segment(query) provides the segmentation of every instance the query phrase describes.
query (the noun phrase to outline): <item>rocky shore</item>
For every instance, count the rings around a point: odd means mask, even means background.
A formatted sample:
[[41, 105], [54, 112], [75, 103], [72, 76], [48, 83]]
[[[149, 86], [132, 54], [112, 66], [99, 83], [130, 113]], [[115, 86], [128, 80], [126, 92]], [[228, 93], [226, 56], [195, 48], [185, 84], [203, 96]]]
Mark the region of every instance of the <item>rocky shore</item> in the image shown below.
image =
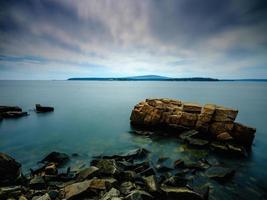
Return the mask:
[[235, 173], [234, 169], [224, 167], [221, 163], [208, 160], [204, 158], [197, 161], [188, 162], [178, 159], [170, 166], [165, 165], [166, 157], [160, 157], [155, 164], [148, 159], [149, 151], [143, 148], [139, 148], [128, 152], [115, 155], [106, 155], [96, 156], [90, 161], [90, 166], [77, 170], [63, 167], [72, 159], [68, 154], [57, 152], [52, 152], [40, 161], [36, 168], [30, 170], [30, 174], [24, 175], [21, 172], [21, 164], [11, 157], [3, 153], [0, 153], [0, 199], [37, 200], [57, 200], [62, 199], [71, 200], [75, 199], [80, 200], [85, 200], [89, 199], [94, 200], [146, 200], [150, 199], [161, 200], [172, 200], [176, 199], [191, 200], [203, 200], [209, 198], [210, 187], [206, 184], [194, 185], [195, 180], [201, 172], [206, 178], [215, 180], [220, 183], [224, 183], [232, 178]]
[[[160, 130], [158, 133], [168, 134], [176, 137], [194, 146], [203, 147], [207, 147], [216, 151], [234, 154], [244, 155], [246, 150], [250, 149], [255, 135], [256, 129], [242, 124], [238, 122], [235, 122], [238, 112], [238, 110], [212, 104], [201, 105], [194, 103], [189, 103], [171, 99], [147, 99], [137, 104], [132, 111], [130, 119], [136, 134], [151, 136], [155, 134]], [[151, 132], [143, 130], [154, 130]]]

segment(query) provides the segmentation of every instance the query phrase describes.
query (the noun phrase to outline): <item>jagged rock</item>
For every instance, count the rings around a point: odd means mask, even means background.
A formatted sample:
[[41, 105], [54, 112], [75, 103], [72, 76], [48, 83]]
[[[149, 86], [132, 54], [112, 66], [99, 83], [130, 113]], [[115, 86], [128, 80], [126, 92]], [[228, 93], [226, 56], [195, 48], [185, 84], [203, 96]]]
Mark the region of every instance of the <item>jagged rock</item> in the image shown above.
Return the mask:
[[192, 103], [183, 103], [183, 108], [182, 108], [184, 112], [195, 113], [200, 113], [202, 109], [202, 106], [198, 104]]
[[235, 172], [235, 170], [219, 166], [215, 166], [210, 168], [206, 171], [206, 175], [210, 178], [220, 181], [225, 181], [233, 177], [233, 176]]
[[21, 164], [19, 163], [13, 158], [6, 154], [2, 153], [0, 153], [0, 185], [7, 185], [16, 183], [17, 179], [20, 177], [21, 173]]
[[64, 188], [65, 196], [65, 198], [66, 200], [71, 199], [83, 194], [83, 193], [87, 193], [86, 192], [90, 186], [91, 182], [90, 180], [86, 180], [86, 181], [76, 183], [69, 185]]
[[100, 199], [103, 200], [113, 200], [115, 196], [116, 197], [119, 197], [120, 193], [120, 191], [114, 188], [112, 188], [108, 191], [110, 192], [108, 192]]
[[81, 181], [83, 180], [92, 178], [98, 174], [99, 170], [100, 169], [94, 166], [90, 166], [90, 167], [84, 169], [79, 172], [77, 176], [77, 180]]
[[25, 116], [29, 115], [28, 114], [27, 112], [15, 111], [10, 111], [2, 113], [1, 112], [1, 116], [4, 118], [19, 118]]
[[[148, 99], [145, 101], [141, 102], [135, 106], [132, 112], [130, 120], [132, 125], [140, 125], [151, 128], [168, 128], [171, 130], [175, 130], [179, 132], [185, 130], [192, 130], [194, 129], [200, 131], [201, 139], [205, 138], [209, 140], [213, 139], [224, 140], [230, 140], [232, 135], [234, 141], [246, 146], [251, 146], [256, 130], [252, 128], [244, 126], [234, 122], [239, 110], [211, 104], [207, 104], [202, 107], [197, 104], [187, 103], [183, 103], [180, 101], [161, 99]], [[151, 135], [142, 131], [141, 135]]]
[[45, 168], [44, 170], [46, 175], [57, 175], [58, 171], [55, 163], [49, 163]]
[[152, 176], [144, 177], [144, 180], [146, 184], [146, 186], [149, 192], [157, 192], [159, 189], [159, 187], [156, 176], [154, 175], [150, 175]]
[[69, 161], [69, 156], [67, 154], [58, 152], [52, 152], [46, 156], [41, 162], [42, 163], [54, 163], [58, 165], [58, 166], [62, 166], [63, 165], [67, 162]]
[[53, 107], [43, 106], [39, 105], [41, 104], [37, 104], [35, 105], [36, 109], [36, 112], [40, 113], [47, 112], [53, 112], [54, 110], [54, 108]]
[[233, 138], [228, 132], [224, 132], [217, 135], [217, 140], [224, 141], [228, 141], [233, 140]]
[[248, 126], [246, 126], [240, 123], [234, 123], [233, 131], [231, 133], [232, 137], [238, 142], [241, 144], [250, 147], [252, 143], [255, 136], [256, 129]]
[[146, 192], [141, 190], [135, 190], [133, 191], [123, 199], [127, 200], [148, 200], [153, 199], [153, 196]]
[[0, 113], [2, 113], [10, 111], [16, 111], [21, 112], [22, 110], [20, 107], [16, 106], [0, 106]]
[[201, 200], [203, 199], [201, 195], [185, 187], [176, 187], [165, 186], [161, 187], [161, 189], [164, 193], [165, 197], [164, 199], [169, 200], [175, 199], [192, 200]]
[[235, 123], [231, 122], [225, 121], [227, 122], [212, 122], [210, 125], [209, 130], [212, 135], [216, 138], [217, 136], [218, 135], [225, 132], [231, 132], [234, 126], [234, 124]]
[[4, 199], [2, 200], [6, 199], [13, 198], [17, 199], [21, 194], [21, 190], [22, 190], [21, 186], [13, 186], [9, 187], [0, 187], [0, 199]]
[[102, 159], [97, 162], [96, 166], [99, 170], [99, 173], [107, 175], [116, 175], [120, 173], [121, 171], [120, 167], [117, 164], [115, 160], [116, 159]]
[[217, 107], [213, 104], [207, 104], [203, 106], [201, 113], [198, 117], [198, 119], [196, 125], [196, 129], [206, 133], [207, 131], [208, 133], [209, 126], [211, 121], [216, 108]]
[[226, 108], [222, 106], [216, 106], [216, 109], [212, 120], [218, 122], [233, 122], [235, 119], [238, 113], [238, 110], [233, 109], [229, 108]]
[[179, 159], [175, 161], [174, 164], [174, 168], [179, 168], [184, 166], [184, 161], [180, 159]]
[[37, 198], [36, 200], [51, 200], [51, 199], [48, 193], [45, 194]]
[[123, 182], [120, 186], [120, 192], [125, 195], [128, 195], [132, 190], [136, 189], [136, 188], [135, 184], [129, 181], [125, 182]]
[[42, 176], [34, 176], [30, 181], [29, 186], [33, 189], [42, 190], [40, 189], [45, 189], [47, 185], [46, 185], [45, 181]]
[[174, 187], [185, 187], [187, 184], [187, 179], [182, 176], [172, 176], [168, 178], [163, 182], [164, 185]]

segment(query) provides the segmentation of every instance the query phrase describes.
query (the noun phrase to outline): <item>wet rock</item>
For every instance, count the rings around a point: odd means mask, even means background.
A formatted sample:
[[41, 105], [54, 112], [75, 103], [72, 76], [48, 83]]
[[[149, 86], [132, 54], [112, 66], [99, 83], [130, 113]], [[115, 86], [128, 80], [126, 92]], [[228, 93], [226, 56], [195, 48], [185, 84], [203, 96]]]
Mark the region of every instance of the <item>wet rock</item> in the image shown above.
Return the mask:
[[46, 156], [41, 162], [42, 163], [54, 163], [59, 166], [61, 166], [68, 162], [69, 160], [69, 156], [67, 154], [58, 152], [52, 152]]
[[128, 195], [132, 190], [136, 189], [136, 188], [135, 184], [129, 181], [125, 182], [123, 182], [120, 186], [120, 192], [125, 195]]
[[35, 199], [38, 200], [52, 200], [49, 195], [48, 193], [45, 194]]
[[99, 170], [99, 173], [106, 175], [117, 175], [122, 171], [120, 167], [119, 167], [114, 159], [102, 159], [97, 162], [96, 166]]
[[156, 174], [153, 168], [152, 167], [148, 167], [150, 168], [143, 170], [145, 171], [141, 171], [140, 173], [137, 173], [142, 176], [146, 176], [155, 175]]
[[154, 132], [150, 131], [145, 131], [133, 130], [135, 131], [131, 131], [131, 133], [142, 136], [150, 136], [154, 135]]
[[46, 175], [57, 175], [58, 171], [55, 163], [49, 163], [45, 168], [44, 170]]
[[183, 103], [183, 104], [182, 108], [184, 112], [195, 113], [200, 113], [202, 109], [202, 106], [198, 104], [194, 103]]
[[45, 189], [47, 185], [46, 185], [45, 181], [42, 176], [34, 176], [30, 181], [29, 185], [30, 187], [30, 188], [38, 190]]
[[56, 190], [50, 190], [52, 191], [48, 191], [49, 196], [51, 199], [52, 200], [56, 200], [57, 198], [58, 196], [59, 198], [59, 192]]
[[66, 200], [71, 199], [75, 199], [73, 198], [80, 196], [78, 195], [82, 195], [82, 194], [87, 192], [87, 191], [90, 186], [91, 182], [90, 180], [86, 180], [86, 181], [76, 183], [69, 185], [64, 188], [65, 196], [65, 198]]
[[177, 176], [172, 176], [166, 179], [163, 183], [164, 185], [174, 187], [185, 187], [187, 184], [187, 179], [183, 176], [179, 176], [175, 175]]
[[226, 181], [231, 178], [232, 178], [235, 172], [236, 171], [232, 169], [219, 166], [215, 166], [210, 168], [206, 171], [206, 175], [210, 178], [214, 179], [218, 181]]
[[117, 184], [117, 180], [113, 178], [104, 178], [100, 179], [92, 179], [90, 185], [89, 189], [90, 187], [90, 189], [101, 190], [105, 190], [115, 186]]
[[27, 112], [17, 111], [10, 111], [2, 113], [1, 112], [1, 116], [4, 118], [18, 118], [23, 117], [28, 115], [28, 113]]
[[136, 173], [136, 172], [128, 170], [126, 171], [122, 171], [119, 175], [118, 177], [122, 180], [127, 181], [133, 181], [135, 178], [137, 174]]
[[150, 175], [152, 176], [144, 177], [144, 180], [148, 191], [153, 193], [158, 191], [159, 189], [159, 187], [156, 176], [154, 175]]
[[21, 112], [22, 110], [20, 107], [16, 106], [0, 106], [0, 113], [2, 113], [12, 111], [16, 111]]
[[135, 190], [133, 191], [123, 199], [127, 200], [148, 200], [153, 199], [153, 196], [146, 192], [141, 190]]
[[231, 154], [232, 155], [241, 156], [245, 156], [247, 155], [246, 153], [246, 149], [245, 151], [244, 147], [238, 145], [232, 144], [228, 144], [227, 147], [228, 145], [228, 149]]
[[189, 145], [197, 147], [202, 147], [200, 148], [207, 147], [209, 143], [209, 141], [203, 139], [195, 138], [193, 138], [189, 137], [184, 140], [187, 141]]
[[161, 187], [161, 189], [164, 193], [165, 197], [164, 199], [169, 200], [175, 199], [192, 200], [202, 200], [202, 199], [201, 195], [185, 187], [174, 187], [165, 186]]
[[6, 154], [2, 153], [0, 153], [0, 185], [7, 185], [16, 183], [21, 174], [21, 164], [19, 163], [13, 158]]
[[210, 124], [209, 131], [216, 139], [218, 135], [225, 132], [231, 132], [234, 126], [234, 123], [232, 122], [213, 122]]
[[190, 131], [186, 131], [180, 134], [179, 137], [180, 139], [184, 141], [198, 135], [200, 133], [198, 131], [194, 130], [188, 130]]
[[84, 169], [79, 172], [77, 176], [77, 180], [80, 181], [87, 179], [90, 179], [97, 175], [99, 171], [99, 168], [98, 168], [94, 166], [90, 166], [90, 167]]
[[10, 187], [0, 187], [0, 199], [16, 198], [18, 198], [21, 194], [21, 187], [19, 186], [14, 186]]
[[170, 159], [167, 157], [159, 157], [157, 161], [157, 163], [162, 163]]
[[53, 112], [54, 110], [54, 108], [53, 107], [43, 106], [39, 105], [41, 104], [37, 104], [35, 105], [36, 109], [36, 112], [40, 113], [49, 112]]
[[161, 164], [157, 164], [155, 167], [156, 171], [160, 173], [167, 172], [173, 170], [173, 169], [165, 165], [164, 166], [161, 162]]
[[113, 200], [115, 196], [116, 197], [119, 197], [120, 193], [120, 191], [114, 188], [112, 188], [108, 191], [110, 192], [108, 192], [100, 199], [103, 200]]
[[240, 123], [234, 123], [234, 127], [232, 133], [231, 131], [231, 136], [238, 142], [243, 145], [247, 147], [250, 147], [252, 143], [255, 136], [256, 129], [248, 126], [246, 126]]
[[214, 151], [221, 153], [228, 153], [228, 148], [226, 144], [218, 142], [212, 142], [210, 145], [211, 149]]
[[222, 141], [229, 141], [233, 140], [233, 138], [228, 132], [224, 132], [217, 135], [217, 140]]
[[226, 108], [222, 106], [216, 106], [216, 109], [212, 120], [218, 122], [233, 122], [235, 119], [238, 113], [238, 110], [233, 109], [229, 108]]
[[175, 161], [174, 164], [174, 168], [180, 168], [184, 166], [184, 161], [180, 159], [179, 159]]

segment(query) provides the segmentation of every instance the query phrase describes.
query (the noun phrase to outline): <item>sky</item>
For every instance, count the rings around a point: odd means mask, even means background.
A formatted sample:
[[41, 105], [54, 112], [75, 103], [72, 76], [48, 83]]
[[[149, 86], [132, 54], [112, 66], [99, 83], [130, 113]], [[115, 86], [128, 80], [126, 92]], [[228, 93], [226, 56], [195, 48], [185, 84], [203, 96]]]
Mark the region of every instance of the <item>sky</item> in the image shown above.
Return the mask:
[[11, 80], [49, 80], [53, 79], [62, 80], [72, 77], [120, 77], [152, 74], [173, 77], [210, 77], [224, 79], [241, 78], [267, 78], [267, 1], [261, 0], [111, 0], [0, 0], [0, 79]]

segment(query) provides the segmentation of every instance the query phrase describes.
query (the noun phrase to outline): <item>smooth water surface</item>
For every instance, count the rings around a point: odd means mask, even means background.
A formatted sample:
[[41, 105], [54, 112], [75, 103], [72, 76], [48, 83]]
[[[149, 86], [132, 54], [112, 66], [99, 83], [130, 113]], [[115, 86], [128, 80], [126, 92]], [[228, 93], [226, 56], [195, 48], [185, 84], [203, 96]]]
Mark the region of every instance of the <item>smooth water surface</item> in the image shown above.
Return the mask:
[[[147, 98], [174, 98], [192, 102], [219, 104], [239, 109], [237, 121], [258, 128], [250, 157], [243, 159], [228, 159], [217, 157], [238, 169], [235, 178], [230, 183], [223, 185], [213, 182], [209, 183], [215, 186], [212, 190], [218, 199], [265, 199], [264, 192], [267, 188], [267, 82], [168, 82], [146, 81], [0, 81], [0, 105], [18, 105], [31, 114], [26, 117], [14, 120], [3, 120], [0, 124], [0, 151], [11, 155], [22, 163], [25, 172], [50, 151], [59, 151], [71, 154], [78, 153], [81, 157], [75, 161], [77, 165], [90, 160], [92, 155], [122, 152], [141, 146], [152, 151], [151, 157], [160, 156], [169, 156], [174, 160], [180, 158], [196, 157], [200, 158], [206, 156], [206, 152], [199, 150], [190, 149], [173, 139], [162, 139], [154, 140], [130, 134], [131, 129], [129, 119], [132, 109], [138, 102]], [[35, 103], [54, 106], [56, 110], [52, 113], [38, 114], [33, 111]]]

